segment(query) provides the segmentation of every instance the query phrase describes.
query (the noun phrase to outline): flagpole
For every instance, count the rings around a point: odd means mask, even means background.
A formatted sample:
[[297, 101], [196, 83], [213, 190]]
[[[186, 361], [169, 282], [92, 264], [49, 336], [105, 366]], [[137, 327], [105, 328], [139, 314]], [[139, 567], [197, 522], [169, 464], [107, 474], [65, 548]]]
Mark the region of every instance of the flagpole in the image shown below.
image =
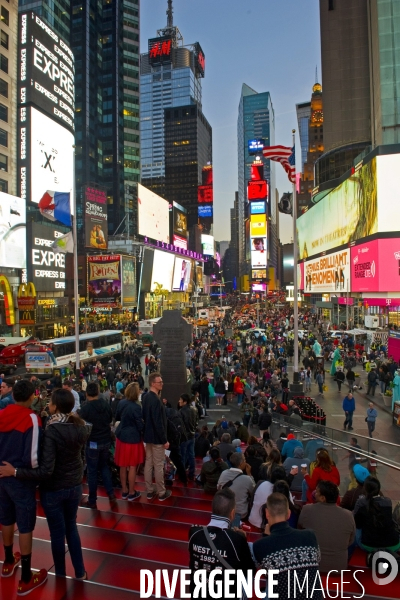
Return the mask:
[[79, 340], [79, 304], [80, 306], [79, 298], [78, 275], [78, 259], [77, 236], [77, 211], [76, 202], [75, 179], [75, 145], [73, 145], [73, 186], [71, 194], [72, 195], [73, 221], [73, 265], [74, 287], [74, 301], [75, 335], [75, 341], [76, 363], [75, 374], [78, 379], [80, 375], [80, 363]]
[[[293, 316], [294, 318], [294, 362], [293, 383], [297, 385], [299, 381], [298, 366], [299, 359], [298, 354], [298, 289], [297, 266], [298, 259], [297, 236], [297, 209], [296, 186], [296, 175], [293, 184], [292, 206], [293, 222], [293, 249], [294, 271], [293, 275], [294, 291]], [[292, 147], [295, 148], [295, 128], [292, 131]]]

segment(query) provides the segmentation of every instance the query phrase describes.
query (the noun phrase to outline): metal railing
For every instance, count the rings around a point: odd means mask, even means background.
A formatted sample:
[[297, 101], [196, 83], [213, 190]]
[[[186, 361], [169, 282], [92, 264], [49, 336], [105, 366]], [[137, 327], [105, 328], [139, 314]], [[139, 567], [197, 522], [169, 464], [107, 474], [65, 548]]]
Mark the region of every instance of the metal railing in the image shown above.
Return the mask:
[[[271, 437], [276, 440], [283, 431], [286, 435], [290, 432], [295, 434], [296, 438], [302, 442], [307, 454], [307, 444], [312, 440], [318, 439], [323, 442], [323, 446], [329, 453], [339, 471], [341, 477], [340, 490], [342, 496], [355, 482], [350, 470], [350, 462], [355, 460], [363, 466], [369, 469], [371, 473], [379, 479], [382, 487], [382, 492], [392, 500], [394, 506], [400, 499], [400, 459], [400, 449], [398, 445], [392, 443], [374, 439], [318, 425], [303, 422], [303, 427], [296, 426], [286, 420], [274, 417], [270, 429]], [[360, 448], [356, 448], [350, 444], [350, 439], [355, 437]]]

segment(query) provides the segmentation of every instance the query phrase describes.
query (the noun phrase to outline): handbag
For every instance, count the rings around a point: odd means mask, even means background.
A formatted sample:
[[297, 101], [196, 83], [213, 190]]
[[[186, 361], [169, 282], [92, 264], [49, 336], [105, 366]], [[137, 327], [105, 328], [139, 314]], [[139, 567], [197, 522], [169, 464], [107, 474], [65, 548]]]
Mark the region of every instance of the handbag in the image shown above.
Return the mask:
[[212, 551], [213, 551], [214, 555], [223, 566], [227, 569], [232, 570], [232, 568], [229, 563], [225, 560], [219, 552], [209, 534], [208, 530], [206, 526], [203, 526], [203, 531]]

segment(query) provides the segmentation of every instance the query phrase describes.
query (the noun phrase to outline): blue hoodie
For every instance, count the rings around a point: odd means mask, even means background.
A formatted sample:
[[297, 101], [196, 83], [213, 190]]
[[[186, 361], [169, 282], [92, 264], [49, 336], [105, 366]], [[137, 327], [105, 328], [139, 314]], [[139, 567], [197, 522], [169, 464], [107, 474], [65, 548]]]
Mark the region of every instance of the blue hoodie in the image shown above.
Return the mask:
[[0, 410], [3, 409], [10, 404], [15, 404], [15, 402], [12, 395], [12, 391], [8, 393], [0, 398]]
[[345, 412], [354, 412], [355, 410], [355, 402], [354, 397], [351, 399], [348, 398], [348, 396], [346, 396], [343, 401], [343, 403], [342, 407]]

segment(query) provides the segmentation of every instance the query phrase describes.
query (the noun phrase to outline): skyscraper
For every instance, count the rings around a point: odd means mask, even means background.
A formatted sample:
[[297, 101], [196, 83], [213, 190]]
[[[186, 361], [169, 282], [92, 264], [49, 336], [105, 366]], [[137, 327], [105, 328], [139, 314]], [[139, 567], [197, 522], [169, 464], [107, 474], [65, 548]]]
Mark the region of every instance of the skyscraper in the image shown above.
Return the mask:
[[311, 102], [304, 102], [302, 103], [296, 104], [296, 110], [298, 125], [298, 131], [300, 140], [301, 152], [301, 158], [302, 172], [307, 158], [308, 147], [309, 139], [309, 123], [311, 112]]
[[400, 143], [400, 111], [398, 105], [398, 83], [400, 79], [400, 59], [398, 55], [398, 40], [400, 35], [399, 4], [398, 0], [349, 0], [345, 3], [334, 0], [320, 0], [321, 57], [322, 61], [322, 81], [324, 92], [324, 138], [325, 152], [317, 162], [315, 172], [317, 185], [325, 184], [340, 177], [354, 165], [354, 161], [377, 145]]
[[49, 26], [54, 30], [69, 44], [70, 38], [70, 18], [71, 2], [68, 0], [18, 0], [19, 12], [25, 12], [32, 10], [48, 23]]
[[309, 104], [309, 116], [307, 120], [307, 148], [306, 159], [303, 165], [300, 182], [300, 189], [297, 195], [297, 213], [300, 214], [301, 210], [307, 206], [311, 200], [311, 194], [314, 187], [314, 167], [315, 163], [322, 154], [324, 150], [323, 132], [324, 120], [322, 86], [317, 81], [312, 88], [311, 102]]
[[[250, 167], [255, 157], [249, 154], [248, 147], [249, 140], [259, 139], [263, 140], [265, 147], [275, 144], [275, 120], [271, 97], [269, 92], [259, 93], [243, 83], [240, 101], [237, 127], [238, 145], [238, 205], [239, 219], [238, 226], [239, 246], [238, 250], [239, 256], [239, 275], [246, 275], [250, 272], [249, 253], [246, 258], [246, 245], [245, 222], [247, 218], [247, 183], [250, 179]], [[277, 246], [278, 242], [276, 232], [277, 217], [275, 199], [275, 166], [273, 162], [265, 159], [260, 152], [260, 159], [264, 165], [264, 177], [269, 185], [269, 192], [268, 213], [271, 218], [268, 234], [268, 249], [270, 266], [276, 266], [277, 260]]]
[[176, 201], [187, 209], [189, 230], [198, 224], [199, 220], [197, 200], [198, 186], [202, 184], [202, 168], [212, 163], [212, 130], [202, 111], [202, 79], [205, 74], [205, 57], [199, 43], [183, 46], [183, 38], [178, 28], [173, 23], [172, 0], [168, 0], [167, 26], [157, 31], [157, 37], [149, 39], [149, 51], [141, 56], [140, 78], [141, 90], [141, 119], [140, 124], [141, 146], [141, 180], [144, 185], [171, 202]]
[[71, 16], [71, 45], [76, 57], [76, 187], [79, 231], [83, 230], [85, 193], [86, 187], [95, 184], [103, 188], [107, 196], [109, 233], [128, 231], [133, 234], [137, 231], [136, 210], [137, 185], [140, 173], [139, 162], [139, 0], [109, 0], [102, 5], [94, 2], [83, 4], [77, 0], [73, 0]]

